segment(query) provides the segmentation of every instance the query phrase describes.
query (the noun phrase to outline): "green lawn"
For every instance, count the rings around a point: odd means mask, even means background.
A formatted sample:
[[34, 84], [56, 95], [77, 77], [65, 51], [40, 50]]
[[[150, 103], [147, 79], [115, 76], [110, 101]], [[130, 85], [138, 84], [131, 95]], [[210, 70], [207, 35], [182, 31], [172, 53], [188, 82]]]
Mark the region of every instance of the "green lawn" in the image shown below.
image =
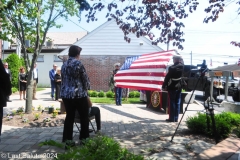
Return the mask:
[[[90, 97], [90, 98], [93, 104], [94, 103], [102, 103], [111, 104], [115, 104], [115, 98], [111, 98], [103, 97], [104, 98], [96, 97]], [[143, 104], [142, 100], [141, 102], [140, 99], [141, 98], [128, 98], [128, 101], [125, 101], [124, 97], [122, 100], [122, 104]]]

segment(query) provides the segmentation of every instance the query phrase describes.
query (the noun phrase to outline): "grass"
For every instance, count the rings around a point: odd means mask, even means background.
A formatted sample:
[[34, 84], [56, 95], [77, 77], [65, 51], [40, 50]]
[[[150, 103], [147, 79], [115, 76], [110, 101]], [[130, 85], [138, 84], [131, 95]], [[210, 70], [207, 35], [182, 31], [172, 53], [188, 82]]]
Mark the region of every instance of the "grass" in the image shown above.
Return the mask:
[[[90, 97], [90, 98], [93, 104], [94, 103], [102, 103], [111, 104], [115, 104], [115, 98], [111, 98], [103, 97], [102, 98], [98, 97]], [[128, 101], [125, 101], [124, 97], [122, 100], [122, 104], [140, 104], [144, 102], [140, 101], [140, 98], [128, 98]]]

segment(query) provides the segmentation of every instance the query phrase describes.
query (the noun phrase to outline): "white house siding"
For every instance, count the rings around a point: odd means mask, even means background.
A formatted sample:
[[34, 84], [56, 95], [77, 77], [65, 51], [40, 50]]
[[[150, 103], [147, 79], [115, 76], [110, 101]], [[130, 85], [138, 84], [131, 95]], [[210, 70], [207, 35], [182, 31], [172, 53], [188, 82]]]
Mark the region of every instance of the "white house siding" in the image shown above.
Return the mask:
[[[53, 64], [55, 64], [59, 67], [63, 66], [62, 65], [62, 62], [54, 62], [54, 55], [57, 55], [57, 53], [41, 53], [40, 56], [44, 55], [43, 59], [44, 57], [44, 62], [37, 62], [38, 74], [39, 75], [38, 86], [45, 87], [50, 87], [50, 83], [49, 72], [53, 67]], [[32, 56], [31, 54], [28, 55]]]
[[[131, 38], [131, 42], [129, 43], [124, 40], [124, 35], [122, 31], [119, 27], [114, 20], [112, 20], [105, 23], [84, 37], [74, 44], [79, 46], [83, 49], [81, 53], [81, 55], [131, 55], [139, 55], [141, 54], [161, 51], [163, 50], [159, 47], [151, 44], [151, 43], [148, 39], [144, 37], [140, 37], [138, 38], [133, 34], [132, 33], [129, 37]], [[61, 55], [67, 55], [68, 51], [68, 49], [66, 49], [59, 54]], [[140, 43], [144, 43], [141, 46]]]

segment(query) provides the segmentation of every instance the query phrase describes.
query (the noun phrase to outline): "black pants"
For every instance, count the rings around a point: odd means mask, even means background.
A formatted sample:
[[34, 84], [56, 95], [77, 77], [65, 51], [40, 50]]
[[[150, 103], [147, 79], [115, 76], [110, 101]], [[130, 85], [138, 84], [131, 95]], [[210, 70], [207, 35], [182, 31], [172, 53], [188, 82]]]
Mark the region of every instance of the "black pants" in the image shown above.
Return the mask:
[[64, 142], [67, 140], [72, 140], [73, 136], [73, 125], [75, 116], [75, 112], [77, 109], [80, 115], [81, 127], [80, 136], [79, 138], [80, 140], [85, 139], [89, 137], [89, 122], [88, 115], [89, 111], [87, 97], [82, 97], [84, 98], [70, 99], [62, 98], [63, 101], [65, 106], [66, 112], [66, 116], [64, 124], [63, 134], [63, 138], [62, 141]]
[[97, 125], [97, 130], [101, 130], [101, 120], [100, 109], [97, 107], [91, 107], [90, 116], [95, 116], [95, 120]]
[[1, 135], [2, 130], [2, 126], [3, 112], [3, 107], [0, 107], [0, 137]]
[[61, 84], [55, 83], [55, 88], [56, 86], [55, 91], [55, 100], [58, 100], [60, 98], [60, 94]]

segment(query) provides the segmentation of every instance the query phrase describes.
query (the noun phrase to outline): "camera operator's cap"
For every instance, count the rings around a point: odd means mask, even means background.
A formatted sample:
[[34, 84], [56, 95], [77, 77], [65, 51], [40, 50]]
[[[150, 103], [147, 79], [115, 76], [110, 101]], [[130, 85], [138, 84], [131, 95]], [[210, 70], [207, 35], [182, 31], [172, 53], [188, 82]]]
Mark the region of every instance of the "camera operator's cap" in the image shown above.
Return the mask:
[[116, 63], [115, 62], [114, 67], [119, 66], [120, 68], [120, 63]]

